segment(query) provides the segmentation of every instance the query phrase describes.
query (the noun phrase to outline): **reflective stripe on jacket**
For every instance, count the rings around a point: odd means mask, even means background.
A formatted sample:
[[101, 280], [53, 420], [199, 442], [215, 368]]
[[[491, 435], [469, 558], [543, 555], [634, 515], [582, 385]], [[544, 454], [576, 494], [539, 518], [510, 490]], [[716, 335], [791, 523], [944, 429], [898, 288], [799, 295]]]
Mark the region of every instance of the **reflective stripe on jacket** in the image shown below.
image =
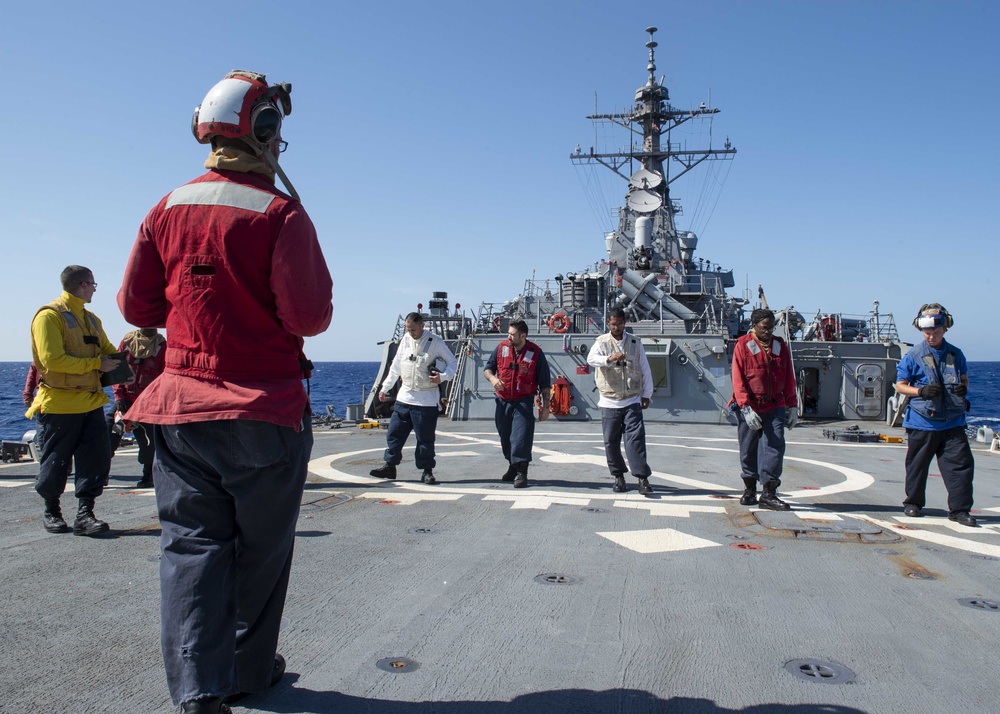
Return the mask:
[[303, 339], [284, 328], [281, 318], [283, 305], [277, 304], [271, 286], [273, 266], [269, 261], [290, 211], [299, 205], [255, 175], [231, 171], [212, 171], [171, 192], [147, 217], [140, 236], [153, 241], [162, 264], [165, 292], [171, 308], [166, 314], [166, 329], [169, 336], [165, 358], [167, 371], [205, 378], [238, 381], [250, 379], [263, 380], [303, 377]]

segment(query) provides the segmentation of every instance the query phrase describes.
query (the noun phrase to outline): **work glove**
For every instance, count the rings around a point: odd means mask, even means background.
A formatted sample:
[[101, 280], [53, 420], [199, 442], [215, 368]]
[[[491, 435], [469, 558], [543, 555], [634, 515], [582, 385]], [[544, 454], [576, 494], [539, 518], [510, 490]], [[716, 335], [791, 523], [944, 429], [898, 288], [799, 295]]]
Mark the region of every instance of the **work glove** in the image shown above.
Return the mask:
[[789, 408], [786, 408], [785, 423], [786, 429], [791, 430], [797, 425], [798, 419], [797, 407], [793, 407]]
[[955, 386], [953, 391], [955, 395], [960, 396], [965, 396], [968, 390], [967, 385], [963, 384], [964, 383], [960, 383]]
[[763, 425], [760, 415], [750, 406], [748, 405], [741, 409], [744, 419], [748, 427], [753, 430], [761, 430]]
[[942, 392], [942, 388], [940, 384], [933, 384], [925, 385], [919, 388], [919, 396], [923, 398], [930, 398], [939, 396]]

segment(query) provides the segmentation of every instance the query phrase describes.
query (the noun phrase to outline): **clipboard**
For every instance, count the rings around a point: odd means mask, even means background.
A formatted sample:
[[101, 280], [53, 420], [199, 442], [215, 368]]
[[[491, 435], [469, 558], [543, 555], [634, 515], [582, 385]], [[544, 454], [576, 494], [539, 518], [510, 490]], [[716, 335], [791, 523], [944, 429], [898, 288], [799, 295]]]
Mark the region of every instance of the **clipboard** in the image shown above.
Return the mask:
[[110, 372], [101, 374], [100, 382], [102, 387], [106, 387], [127, 382], [135, 377], [126, 359], [125, 353], [121, 352], [117, 352], [105, 356], [119, 360], [118, 366]]

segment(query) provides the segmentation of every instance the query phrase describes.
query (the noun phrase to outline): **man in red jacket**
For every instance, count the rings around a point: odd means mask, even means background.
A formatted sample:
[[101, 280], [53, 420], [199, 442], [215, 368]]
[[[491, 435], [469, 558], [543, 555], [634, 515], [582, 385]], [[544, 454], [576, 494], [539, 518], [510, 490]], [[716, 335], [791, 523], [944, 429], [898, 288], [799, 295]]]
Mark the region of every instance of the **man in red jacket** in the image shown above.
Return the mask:
[[[130, 381], [113, 385], [114, 403], [106, 416], [113, 453], [118, 449], [126, 424], [122, 418], [141, 393], [163, 372], [165, 361], [165, 339], [156, 328], [142, 328], [127, 333], [118, 346], [118, 351], [123, 354], [133, 376]], [[152, 468], [155, 449], [151, 426], [133, 422], [127, 424], [134, 437], [138, 452], [138, 461], [143, 467], [142, 477], [136, 485], [137, 488], [153, 488]]]
[[496, 396], [495, 422], [504, 456], [509, 463], [508, 469], [500, 478], [504, 481], [513, 481], [513, 488], [528, 487], [527, 472], [531, 457], [535, 424], [534, 407], [536, 393], [541, 398], [537, 418], [542, 422], [549, 417], [551, 378], [547, 361], [540, 347], [527, 339], [528, 327], [524, 320], [516, 319], [510, 322], [507, 341], [501, 342], [493, 352], [484, 369], [484, 375], [494, 388]]
[[27, 408], [31, 407], [38, 384], [39, 377], [37, 369], [33, 363], [30, 363], [22, 396], [24, 405]]
[[777, 497], [776, 489], [780, 484], [785, 448], [784, 430], [793, 428], [798, 420], [796, 386], [788, 345], [781, 338], [773, 336], [774, 313], [767, 309], [757, 309], [751, 313], [751, 331], [738, 339], [734, 349], [732, 371], [733, 395], [729, 405], [736, 410], [742, 479], [746, 489], [739, 503], [749, 505], [757, 504], [756, 487], [758, 480], [763, 485], [759, 502], [761, 507], [772, 510], [790, 510], [789, 505]]
[[[223, 699], [265, 691], [283, 675], [286, 661], [275, 652], [290, 571], [296, 523], [312, 445], [311, 412], [303, 382], [311, 367], [303, 352], [303, 338], [326, 331], [332, 316], [332, 283], [314, 227], [276, 160], [285, 143], [281, 137], [282, 118], [291, 112], [290, 84], [269, 85], [262, 74], [235, 70], [212, 88], [196, 112], [191, 128], [200, 143], [212, 143], [205, 174], [171, 192], [153, 208], [141, 225], [117, 300], [127, 321], [142, 327], [166, 327], [168, 337], [165, 372], [141, 393], [124, 418], [153, 426], [156, 445], [154, 469], [161, 536], [161, 641], [170, 696], [185, 714], [213, 714], [230, 711]], [[276, 173], [292, 195], [274, 187]]]

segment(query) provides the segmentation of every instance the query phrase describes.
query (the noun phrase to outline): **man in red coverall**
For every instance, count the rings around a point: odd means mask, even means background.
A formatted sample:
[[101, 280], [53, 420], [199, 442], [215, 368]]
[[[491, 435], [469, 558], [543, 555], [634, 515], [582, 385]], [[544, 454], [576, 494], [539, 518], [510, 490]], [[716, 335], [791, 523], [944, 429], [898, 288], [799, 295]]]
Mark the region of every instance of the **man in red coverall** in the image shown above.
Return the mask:
[[[118, 351], [124, 355], [133, 375], [130, 381], [113, 385], [114, 402], [106, 417], [111, 440], [112, 452], [116, 451], [120, 443], [125, 426], [121, 419], [138, 397], [163, 370], [165, 362], [165, 339], [156, 328], [142, 328], [127, 333], [118, 346]], [[153, 488], [152, 468], [155, 449], [151, 426], [133, 422], [128, 425], [138, 448], [138, 461], [143, 467], [142, 478], [136, 483], [136, 488]]]
[[736, 412], [740, 450], [741, 476], [746, 490], [740, 500], [741, 505], [757, 504], [756, 485], [759, 480], [763, 487], [759, 503], [762, 508], [781, 511], [790, 509], [789, 505], [778, 498], [776, 491], [780, 485], [785, 447], [784, 430], [793, 428], [798, 420], [796, 385], [787, 342], [773, 335], [774, 313], [767, 309], [757, 309], [751, 313], [751, 331], [738, 339], [734, 348], [732, 370], [733, 395], [729, 404]]
[[[39, 377], [37, 369], [33, 363], [31, 363], [27, 374], [22, 397], [25, 408], [29, 408], [34, 400], [35, 393], [38, 385]], [[41, 433], [40, 428], [36, 425], [35, 435], [32, 441], [40, 447], [41, 439]]]
[[39, 377], [37, 369], [33, 363], [30, 363], [22, 396], [25, 408], [31, 407], [38, 384]]
[[[234, 70], [211, 89], [194, 116], [192, 128], [199, 143], [212, 143], [205, 174], [171, 192], [153, 208], [141, 225], [117, 300], [127, 321], [141, 327], [167, 327], [166, 370], [138, 398], [124, 418], [153, 426], [156, 445], [154, 475], [161, 528], [161, 642], [170, 697], [187, 714], [229, 712], [226, 700], [266, 690], [283, 676], [286, 660], [275, 652], [290, 571], [296, 523], [312, 445], [311, 412], [303, 382], [311, 367], [303, 352], [303, 337], [325, 332], [332, 318], [332, 281], [312, 223], [278, 163], [283, 116], [291, 113], [290, 84], [269, 85], [262, 74]], [[281, 177], [289, 195], [275, 188], [274, 175]]]

